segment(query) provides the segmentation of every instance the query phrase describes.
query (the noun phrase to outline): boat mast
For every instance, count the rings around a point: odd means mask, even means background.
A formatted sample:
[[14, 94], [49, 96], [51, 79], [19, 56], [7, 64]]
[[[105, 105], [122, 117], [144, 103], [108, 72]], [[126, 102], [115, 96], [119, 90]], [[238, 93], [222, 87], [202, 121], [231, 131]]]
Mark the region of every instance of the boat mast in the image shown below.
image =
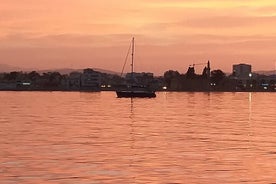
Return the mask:
[[132, 58], [131, 62], [132, 60], [131, 65], [131, 76], [133, 81], [134, 79], [134, 73], [133, 75], [134, 69], [134, 36], [132, 39], [132, 56], [131, 60]]

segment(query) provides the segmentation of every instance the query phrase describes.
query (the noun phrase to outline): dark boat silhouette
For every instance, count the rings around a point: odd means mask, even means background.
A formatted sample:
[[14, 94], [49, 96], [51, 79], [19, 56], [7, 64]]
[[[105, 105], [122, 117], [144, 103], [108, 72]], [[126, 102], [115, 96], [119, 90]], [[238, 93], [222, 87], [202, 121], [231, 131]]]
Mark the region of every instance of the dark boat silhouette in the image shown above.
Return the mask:
[[125, 89], [119, 90], [116, 91], [117, 97], [120, 98], [135, 98], [133, 97], [142, 98], [152, 98], [156, 97], [156, 95], [154, 91], [152, 91], [145, 87], [135, 86], [130, 86], [130, 87]]
[[126, 86], [125, 88], [116, 90], [117, 97], [120, 98], [152, 98], [156, 97], [155, 91], [152, 90], [145, 86], [141, 85], [136, 85], [134, 82], [134, 74], [133, 76], [134, 70], [134, 36], [132, 39], [131, 49], [132, 47], [131, 62], [131, 84]]

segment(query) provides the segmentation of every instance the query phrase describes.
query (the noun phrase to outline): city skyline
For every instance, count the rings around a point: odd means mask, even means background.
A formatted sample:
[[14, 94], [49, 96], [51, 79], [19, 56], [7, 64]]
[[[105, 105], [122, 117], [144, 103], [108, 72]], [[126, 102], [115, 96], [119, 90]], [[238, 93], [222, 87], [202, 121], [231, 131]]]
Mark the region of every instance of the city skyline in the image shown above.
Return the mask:
[[276, 2], [255, 0], [251, 1], [225, 1], [211, 0], [183, 1], [175, 0], [168, 2], [164, 0], [149, 2], [145, 0], [139, 1], [128, 1], [124, 0], [119, 2], [112, 0], [103, 1], [83, 0], [79, 1], [67, 0], [60, 0], [56, 2], [50, 2], [45, 0], [1, 1], [0, 13], [0, 64], [7, 64], [24, 68], [50, 69], [59, 68], [80, 68], [93, 67], [117, 71], [121, 71], [130, 41], [133, 35], [136, 39], [135, 65], [136, 71], [150, 71], [158, 75], [169, 69], [184, 70], [192, 63], [203, 63], [210, 60], [212, 69], [221, 69], [226, 72], [231, 72], [233, 63], [247, 63], [252, 65], [254, 70], [274, 70], [276, 60], [274, 52], [276, 48], [276, 33], [275, 29], [276, 15]]

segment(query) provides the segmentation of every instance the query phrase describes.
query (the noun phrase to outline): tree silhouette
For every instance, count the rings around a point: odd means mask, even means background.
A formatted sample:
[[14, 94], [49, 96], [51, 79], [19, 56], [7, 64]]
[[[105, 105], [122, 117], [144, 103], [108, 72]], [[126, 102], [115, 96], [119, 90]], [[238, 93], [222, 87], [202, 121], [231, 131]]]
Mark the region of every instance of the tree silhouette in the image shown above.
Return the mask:
[[23, 72], [19, 72], [13, 71], [14, 72], [7, 73], [4, 75], [4, 79], [9, 80], [17, 80], [22, 73]]
[[186, 75], [187, 79], [195, 79], [196, 77], [195, 71], [194, 67], [189, 67], [187, 72]]
[[29, 80], [34, 81], [35, 81], [40, 78], [40, 74], [35, 71], [31, 71], [33, 72], [28, 73], [27, 76]]
[[214, 70], [212, 71], [211, 72], [211, 82], [218, 84], [219, 82], [223, 80], [226, 76], [224, 72], [220, 70]]

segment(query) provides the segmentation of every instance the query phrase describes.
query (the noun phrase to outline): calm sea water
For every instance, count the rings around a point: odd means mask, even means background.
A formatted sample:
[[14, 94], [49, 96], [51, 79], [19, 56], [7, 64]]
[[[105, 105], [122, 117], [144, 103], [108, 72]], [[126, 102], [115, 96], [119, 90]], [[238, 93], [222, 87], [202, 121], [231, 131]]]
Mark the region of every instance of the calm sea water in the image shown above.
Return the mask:
[[159, 92], [156, 99], [117, 99], [114, 92], [83, 93], [75, 92], [0, 92], [0, 184], [50, 183], [69, 184], [132, 183], [264, 183], [276, 183], [276, 93], [173, 93]]

